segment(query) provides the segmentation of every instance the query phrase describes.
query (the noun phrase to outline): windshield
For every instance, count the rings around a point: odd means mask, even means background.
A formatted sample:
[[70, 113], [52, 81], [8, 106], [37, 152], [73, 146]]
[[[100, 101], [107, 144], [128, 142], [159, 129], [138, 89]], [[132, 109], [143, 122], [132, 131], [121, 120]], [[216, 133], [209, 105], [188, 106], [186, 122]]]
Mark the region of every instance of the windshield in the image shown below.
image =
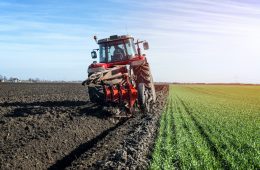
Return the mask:
[[100, 61], [101, 63], [112, 62], [122, 61], [127, 60], [133, 58], [137, 53], [134, 44], [133, 39], [129, 39], [125, 40], [121, 40], [112, 42], [104, 43], [100, 44]]

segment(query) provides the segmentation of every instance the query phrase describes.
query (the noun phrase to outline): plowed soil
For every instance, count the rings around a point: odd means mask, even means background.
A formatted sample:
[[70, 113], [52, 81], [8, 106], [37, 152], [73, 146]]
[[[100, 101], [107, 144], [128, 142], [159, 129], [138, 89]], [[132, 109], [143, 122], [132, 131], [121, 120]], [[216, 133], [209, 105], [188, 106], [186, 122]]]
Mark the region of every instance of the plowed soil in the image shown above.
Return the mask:
[[86, 92], [86, 88], [78, 84], [15, 84], [1, 83], [0, 89], [0, 169], [125, 169], [129, 168], [146, 169], [149, 165], [151, 153], [160, 115], [164, 107], [168, 93], [168, 85], [156, 85], [158, 99], [151, 113], [143, 114], [137, 112], [133, 118], [122, 120], [116, 123], [110, 119], [109, 112], [103, 109], [102, 107], [89, 102]]

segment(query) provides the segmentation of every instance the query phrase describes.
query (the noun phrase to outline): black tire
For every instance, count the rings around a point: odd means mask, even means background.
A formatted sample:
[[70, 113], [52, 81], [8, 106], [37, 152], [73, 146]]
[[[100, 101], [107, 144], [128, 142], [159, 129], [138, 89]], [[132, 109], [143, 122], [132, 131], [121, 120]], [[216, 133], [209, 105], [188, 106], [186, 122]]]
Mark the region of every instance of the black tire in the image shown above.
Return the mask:
[[140, 107], [140, 108], [142, 112], [146, 112], [148, 111], [147, 106], [147, 101], [145, 91], [146, 93], [145, 84], [143, 83], [139, 83], [138, 86], [138, 100]]
[[[149, 98], [153, 99], [152, 100], [152, 103], [155, 103], [156, 101], [156, 94], [154, 84], [153, 77], [151, 73], [150, 67], [148, 62], [146, 60], [141, 64], [133, 67], [134, 74], [137, 76], [137, 83], [139, 84], [144, 83], [145, 85], [148, 89], [146, 89], [146, 93], [148, 93]], [[151, 99], [147, 99], [145, 100], [149, 100]]]

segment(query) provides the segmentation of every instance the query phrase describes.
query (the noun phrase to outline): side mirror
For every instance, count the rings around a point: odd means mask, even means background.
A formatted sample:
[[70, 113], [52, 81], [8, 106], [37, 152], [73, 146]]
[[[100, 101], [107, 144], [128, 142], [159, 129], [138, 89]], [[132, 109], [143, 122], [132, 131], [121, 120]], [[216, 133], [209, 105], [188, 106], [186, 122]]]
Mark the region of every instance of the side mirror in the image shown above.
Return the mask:
[[92, 51], [91, 54], [92, 59], [96, 59], [97, 58], [97, 54], [96, 51]]
[[149, 45], [148, 42], [144, 42], [143, 45], [144, 50], [148, 50], [149, 49]]
[[98, 36], [94, 35], [94, 39], [97, 44], [97, 37]]

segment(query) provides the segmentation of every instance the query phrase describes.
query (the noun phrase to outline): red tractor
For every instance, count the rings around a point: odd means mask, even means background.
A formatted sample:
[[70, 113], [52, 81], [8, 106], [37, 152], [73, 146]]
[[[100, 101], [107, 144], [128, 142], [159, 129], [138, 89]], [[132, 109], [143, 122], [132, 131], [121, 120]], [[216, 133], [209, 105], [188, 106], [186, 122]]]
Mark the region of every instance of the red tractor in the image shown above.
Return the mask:
[[99, 53], [99, 63], [95, 61], [88, 67], [88, 78], [82, 84], [87, 86], [89, 95], [90, 101], [94, 103], [112, 108], [116, 108], [114, 113], [116, 117], [132, 116], [137, 107], [143, 112], [149, 112], [152, 104], [156, 101], [156, 97], [153, 79], [151, 73], [149, 65], [145, 56], [145, 54], [141, 54], [141, 50], [139, 46], [142, 42], [145, 51], [149, 48], [147, 41], [138, 41], [134, 42], [134, 38], [128, 35], [117, 36], [116, 34], [108, 38], [97, 40], [96, 36], [93, 37], [99, 45], [99, 49], [95, 49], [90, 53], [93, 59], [97, 58], [97, 50]]

